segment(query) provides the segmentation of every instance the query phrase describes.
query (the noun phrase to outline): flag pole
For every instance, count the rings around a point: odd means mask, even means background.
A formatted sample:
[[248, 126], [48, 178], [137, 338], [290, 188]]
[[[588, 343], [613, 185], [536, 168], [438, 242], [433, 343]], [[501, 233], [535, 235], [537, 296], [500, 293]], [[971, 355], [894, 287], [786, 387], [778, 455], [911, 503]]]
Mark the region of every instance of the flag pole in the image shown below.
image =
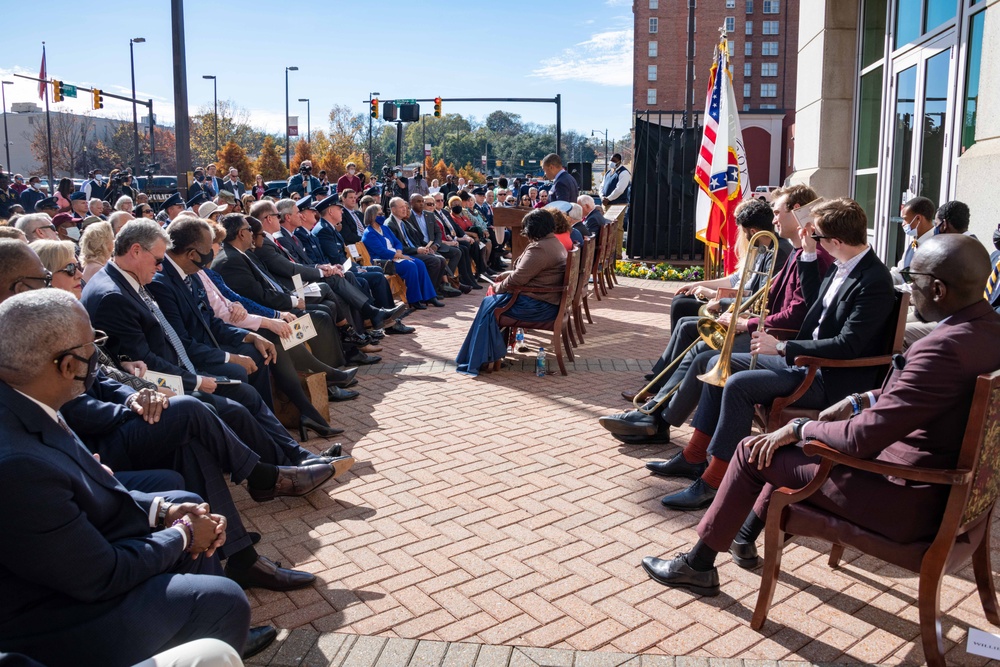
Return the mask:
[[49, 103], [49, 90], [47, 70], [45, 42], [43, 40], [43, 55], [42, 62], [43, 76], [39, 78], [44, 79], [44, 90], [45, 104], [46, 124], [47, 146], [47, 161], [49, 194], [52, 195], [55, 191], [55, 187], [53, 171], [51, 129]]

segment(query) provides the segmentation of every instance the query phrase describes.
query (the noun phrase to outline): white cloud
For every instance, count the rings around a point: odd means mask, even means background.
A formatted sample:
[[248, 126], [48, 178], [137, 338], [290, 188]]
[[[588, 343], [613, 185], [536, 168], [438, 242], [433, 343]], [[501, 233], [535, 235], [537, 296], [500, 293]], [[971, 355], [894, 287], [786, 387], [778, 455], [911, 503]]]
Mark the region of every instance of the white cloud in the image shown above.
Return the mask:
[[608, 6], [631, 6], [633, 0], [606, 0], [605, 4]]
[[632, 75], [633, 29], [626, 29], [596, 33], [589, 39], [563, 51], [560, 55], [541, 61], [540, 66], [532, 72], [532, 76], [558, 81], [580, 81], [610, 86], [632, 86]]

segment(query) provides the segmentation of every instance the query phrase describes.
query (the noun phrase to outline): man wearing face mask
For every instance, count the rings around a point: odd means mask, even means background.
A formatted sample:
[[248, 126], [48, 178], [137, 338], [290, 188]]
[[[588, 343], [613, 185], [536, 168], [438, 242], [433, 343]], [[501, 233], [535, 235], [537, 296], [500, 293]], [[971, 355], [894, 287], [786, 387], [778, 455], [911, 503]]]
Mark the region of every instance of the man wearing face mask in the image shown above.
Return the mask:
[[46, 193], [42, 192], [40, 178], [37, 176], [30, 176], [28, 183], [28, 187], [19, 194], [19, 201], [26, 211], [34, 211], [36, 203], [46, 198]]
[[94, 170], [90, 172], [91, 178], [82, 185], [81, 190], [85, 194], [88, 201], [93, 198], [104, 199], [107, 193], [107, 188], [104, 181], [103, 176], [100, 170]]
[[416, 167], [413, 172], [413, 176], [407, 179], [407, 187], [409, 198], [416, 194], [423, 196], [429, 194], [429, 187], [427, 181], [423, 178], [420, 167]]
[[291, 177], [288, 182], [287, 188], [289, 196], [293, 193], [297, 193], [303, 197], [311, 193], [322, 185], [319, 179], [312, 175], [312, 162], [309, 160], [303, 160], [299, 167], [299, 173]]
[[347, 172], [338, 179], [337, 184], [337, 193], [342, 194], [349, 189], [358, 192], [361, 190], [362, 184], [360, 179], [357, 175], [357, 166], [353, 161], [346, 164]]
[[907, 238], [907, 245], [902, 258], [898, 264], [891, 269], [894, 284], [900, 285], [904, 282], [900, 275], [901, 270], [909, 267], [913, 257], [919, 245], [940, 232], [935, 217], [935, 207], [933, 202], [925, 197], [917, 197], [910, 200], [903, 205], [901, 211], [901, 227]]
[[216, 195], [212, 190], [211, 186], [207, 184], [205, 174], [203, 168], [198, 168], [194, 170], [194, 182], [188, 188], [188, 197], [191, 199], [201, 196], [206, 199], [210, 199]]

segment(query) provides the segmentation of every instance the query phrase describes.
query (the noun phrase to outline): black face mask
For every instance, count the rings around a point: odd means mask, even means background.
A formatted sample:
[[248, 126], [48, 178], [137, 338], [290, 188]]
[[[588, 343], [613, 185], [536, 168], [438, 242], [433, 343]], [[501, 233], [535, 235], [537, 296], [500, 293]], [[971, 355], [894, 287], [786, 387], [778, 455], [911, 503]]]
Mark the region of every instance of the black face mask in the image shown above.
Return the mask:
[[83, 383], [84, 387], [84, 393], [88, 392], [92, 387], [96, 380], [99, 356], [99, 352], [96, 348], [90, 358], [84, 358], [72, 353], [66, 353], [71, 357], [87, 364], [86, 376], [74, 376], [74, 379]]
[[201, 269], [203, 269], [211, 264], [211, 263], [214, 258], [214, 249], [211, 249], [208, 254], [203, 254], [196, 249], [193, 250], [199, 255], [199, 259], [197, 261], [193, 260], [193, 263]]
[[1000, 229], [993, 232], [993, 242], [996, 248], [1000, 251]]
[[454, 215], [459, 215], [463, 212], [463, 207], [459, 206], [452, 206], [451, 209]]
[[200, 174], [195, 176], [196, 181], [200, 182], [204, 181], [205, 176]]
[[300, 172], [303, 174], [311, 174], [311, 168], [306, 168], [304, 167], [300, 169]]

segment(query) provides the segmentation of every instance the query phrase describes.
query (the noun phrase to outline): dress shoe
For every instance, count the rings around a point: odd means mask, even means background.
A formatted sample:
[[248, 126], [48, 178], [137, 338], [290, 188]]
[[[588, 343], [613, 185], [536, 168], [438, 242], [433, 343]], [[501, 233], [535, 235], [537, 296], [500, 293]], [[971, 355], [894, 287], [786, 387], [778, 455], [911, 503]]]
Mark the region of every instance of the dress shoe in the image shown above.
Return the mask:
[[376, 309], [372, 314], [370, 318], [373, 329], [381, 329], [384, 322], [391, 321], [402, 313], [406, 305], [401, 303], [392, 308], [386, 309]]
[[282, 568], [279, 562], [272, 561], [263, 556], [258, 556], [257, 560], [251, 567], [239, 570], [228, 566], [225, 569], [225, 575], [245, 588], [263, 588], [268, 590], [281, 591], [293, 590], [307, 586], [315, 581], [315, 576], [311, 573]]
[[338, 477], [349, 471], [355, 462], [354, 456], [348, 455], [340, 455], [342, 456], [333, 457], [330, 463], [328, 464], [333, 471], [333, 477]]
[[693, 480], [698, 480], [707, 468], [707, 462], [697, 463], [689, 463], [684, 457], [682, 453], [678, 453], [668, 461], [660, 461], [648, 462], [645, 467], [651, 472], [656, 475], [668, 477], [681, 477]]
[[325, 457], [333, 458], [338, 457], [342, 455], [343, 448], [341, 443], [336, 443], [325, 450], [321, 452], [320, 456]]
[[623, 399], [629, 402], [633, 402], [637, 396], [640, 401], [644, 401], [650, 397], [648, 392], [640, 391], [636, 392], [622, 391], [621, 395]]
[[385, 338], [385, 333], [383, 328], [376, 329], [372, 329], [366, 332], [366, 333], [370, 340], [377, 343], [378, 342]]
[[480, 290], [484, 289], [482, 285], [481, 285], [478, 280], [477, 282], [471, 285], [471, 288], [475, 290]]
[[741, 542], [734, 540], [730, 547], [729, 552], [732, 556], [735, 563], [741, 568], [749, 570], [755, 569], [763, 565], [763, 559], [759, 557], [757, 548], [755, 543], [751, 543]]
[[398, 318], [394, 324], [384, 329], [387, 334], [411, 334], [415, 332], [415, 328], [404, 325]]
[[442, 285], [440, 288], [440, 292], [442, 296], [449, 297], [456, 297], [461, 295], [463, 293], [459, 290], [447, 285]]
[[636, 410], [626, 412], [599, 418], [599, 423], [618, 440], [627, 444], [661, 444], [670, 442], [670, 430], [668, 424], [654, 415], [646, 415]]
[[341, 330], [341, 339], [344, 344], [353, 345], [360, 347], [366, 345], [368, 342], [367, 338], [360, 334], [351, 327], [347, 327]]
[[713, 568], [707, 571], [697, 571], [690, 566], [685, 558], [687, 554], [680, 554], [672, 560], [666, 560], [653, 557], [644, 557], [642, 561], [642, 567], [652, 579], [668, 587], [688, 589], [698, 594], [708, 596], [717, 596], [720, 591], [719, 577], [717, 568]]
[[248, 636], [241, 659], [245, 660], [261, 652], [274, 641], [277, 635], [277, 630], [272, 626], [250, 627]]
[[332, 385], [338, 387], [344, 387], [351, 386], [356, 383], [356, 377], [358, 368], [354, 367], [345, 371], [334, 369], [332, 373], [327, 375], [327, 381], [328, 385]]
[[[311, 431], [315, 433], [320, 437], [329, 437], [343, 433], [343, 429], [335, 428], [305, 416], [300, 416], [299, 432], [300, 436], [300, 441], [304, 441], [308, 439], [308, 432]], [[328, 387], [328, 392], [333, 391], [346, 391], [336, 388]]]
[[436, 307], [444, 307], [445, 303], [439, 298], [428, 300], [427, 303]]
[[687, 489], [676, 493], [667, 495], [661, 499], [661, 505], [674, 510], [683, 511], [699, 510], [708, 507], [715, 498], [717, 490], [709, 486], [703, 479], [699, 478], [692, 483]]
[[382, 351], [383, 347], [370, 343], [369, 344], [362, 346], [358, 348], [362, 352], [370, 354]]
[[473, 290], [473, 286], [471, 285], [461, 284], [459, 288], [459, 291], [463, 294], [468, 294]]
[[247, 534], [250, 539], [252, 545], [258, 544], [261, 540], [262, 536], [259, 532], [252, 531], [248, 531]]
[[337, 387], [328, 387], [328, 398], [330, 401], [339, 402], [351, 400], [355, 399], [360, 395], [359, 392], [353, 390]]
[[333, 470], [329, 464], [314, 464], [305, 466], [279, 466], [277, 482], [271, 489], [261, 490], [248, 486], [249, 495], [256, 501], [261, 502], [281, 496], [289, 496], [293, 497], [304, 496], [317, 488], [333, 475]]
[[411, 307], [417, 310], [426, 310], [427, 306], [422, 302], [411, 302]]
[[362, 365], [371, 365], [379, 363], [381, 361], [381, 357], [376, 355], [368, 355], [356, 349], [354, 354], [348, 358], [351, 363]]
[[652, 381], [656, 376], [656, 374], [654, 373], [648, 373], [644, 375], [644, 379], [648, 381]]

